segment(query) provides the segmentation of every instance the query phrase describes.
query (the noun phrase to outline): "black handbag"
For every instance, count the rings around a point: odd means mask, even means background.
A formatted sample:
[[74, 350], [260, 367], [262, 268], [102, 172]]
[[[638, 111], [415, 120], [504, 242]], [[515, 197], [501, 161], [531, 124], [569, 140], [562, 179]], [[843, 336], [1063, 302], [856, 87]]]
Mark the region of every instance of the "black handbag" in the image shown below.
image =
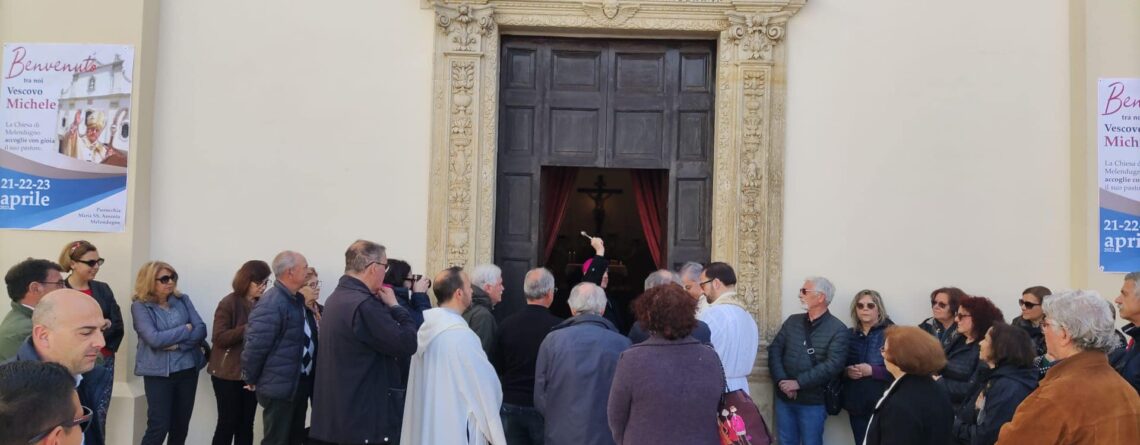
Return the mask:
[[[829, 415], [838, 415], [842, 408], [842, 401], [841, 397], [842, 387], [842, 380], [836, 375], [823, 386], [824, 400], [825, 409]], [[816, 351], [812, 344], [811, 337], [810, 320], [805, 319], [809, 325], [806, 331], [805, 340], [806, 351], [814, 367], [818, 365], [818, 360], [815, 354]]]

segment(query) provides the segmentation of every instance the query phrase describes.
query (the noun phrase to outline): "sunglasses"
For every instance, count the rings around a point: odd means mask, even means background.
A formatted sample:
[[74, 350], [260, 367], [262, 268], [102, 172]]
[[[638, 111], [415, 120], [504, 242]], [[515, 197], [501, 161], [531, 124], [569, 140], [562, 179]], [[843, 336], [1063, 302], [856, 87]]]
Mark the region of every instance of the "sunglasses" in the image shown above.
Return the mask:
[[799, 290], [799, 294], [805, 296], [809, 293], [814, 292], [820, 293], [820, 291], [816, 290], [811, 290], [804, 288], [800, 288]]
[[1023, 299], [1019, 299], [1018, 302], [1019, 305], [1027, 309], [1032, 309], [1042, 305], [1039, 303], [1034, 303], [1027, 301]]
[[955, 314], [955, 319], [961, 320], [962, 319], [968, 318], [972, 318], [972, 315], [959, 312], [960, 313]]
[[949, 307], [949, 303], [941, 302], [931, 301], [931, 305], [932, 307], [936, 307], [944, 309]]
[[857, 303], [856, 305], [857, 309], [861, 310], [866, 309], [875, 309], [877, 304], [873, 303]]
[[179, 278], [177, 274], [173, 273], [175, 274], [158, 277], [155, 280], [163, 284], [168, 284], [173, 281], [173, 282], [177, 282]]
[[81, 432], [85, 432], [88, 427], [93, 416], [92, 410], [86, 406], [82, 406], [83, 415], [78, 418], [64, 421], [57, 425], [53, 426], [46, 431], [38, 434], [26, 442], [29, 444], [33, 444], [39, 442], [58, 427], [69, 428], [75, 426], [80, 426]]
[[94, 260], [76, 260], [73, 262], [84, 264], [92, 268], [99, 267], [105, 263], [105, 258], [99, 258]]

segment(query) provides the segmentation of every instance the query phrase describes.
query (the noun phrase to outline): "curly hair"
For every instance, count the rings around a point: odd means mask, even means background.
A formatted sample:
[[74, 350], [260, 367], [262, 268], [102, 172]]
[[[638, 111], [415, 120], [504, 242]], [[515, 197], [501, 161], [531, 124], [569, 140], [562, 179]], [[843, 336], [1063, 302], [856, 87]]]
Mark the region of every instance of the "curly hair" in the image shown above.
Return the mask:
[[686, 337], [691, 334], [697, 324], [695, 316], [696, 302], [680, 285], [670, 283], [648, 289], [638, 298], [634, 305], [635, 314], [645, 330], [659, 335], [668, 340], [674, 340]]
[[965, 296], [960, 301], [960, 309], [965, 309], [972, 318], [973, 327], [970, 334], [974, 342], [980, 341], [995, 322], [1004, 322], [1003, 312], [994, 305], [990, 299], [980, 296]]

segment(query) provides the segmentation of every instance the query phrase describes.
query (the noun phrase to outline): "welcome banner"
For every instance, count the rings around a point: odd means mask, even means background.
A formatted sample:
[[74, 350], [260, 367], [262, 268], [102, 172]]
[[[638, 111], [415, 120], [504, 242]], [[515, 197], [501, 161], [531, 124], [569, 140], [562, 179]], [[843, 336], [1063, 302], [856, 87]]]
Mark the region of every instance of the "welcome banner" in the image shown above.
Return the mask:
[[9, 43], [3, 47], [3, 64], [0, 68], [0, 124], [4, 130], [0, 154], [0, 229], [16, 229], [115, 232], [125, 229], [127, 162], [130, 150], [132, 85], [134, 47], [125, 45]]
[[1100, 238], [1101, 242], [1100, 269], [1106, 272], [1125, 272], [1140, 271], [1140, 79], [1113, 78], [1098, 80], [1097, 130], [1100, 218]]

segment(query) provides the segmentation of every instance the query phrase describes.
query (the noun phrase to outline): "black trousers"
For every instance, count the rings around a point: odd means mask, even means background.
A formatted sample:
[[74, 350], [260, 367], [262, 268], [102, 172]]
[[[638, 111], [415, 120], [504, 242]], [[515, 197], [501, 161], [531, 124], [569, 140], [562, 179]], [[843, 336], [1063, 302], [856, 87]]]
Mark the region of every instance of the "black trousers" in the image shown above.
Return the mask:
[[144, 386], [147, 402], [147, 428], [139, 445], [162, 445], [165, 439], [168, 445], [184, 445], [187, 435], [193, 409], [198, 380], [198, 369], [192, 368], [173, 373], [166, 377], [144, 376]]
[[258, 405], [255, 393], [242, 387], [246, 384], [241, 381], [226, 380], [211, 376], [212, 385], [216, 396], [217, 403], [218, 419], [212, 442], [213, 445], [253, 445], [253, 427], [256, 410]]
[[264, 434], [262, 445], [299, 445], [304, 443], [307, 436], [305, 432], [308, 403], [313, 391], [314, 379], [310, 376], [301, 376], [298, 382], [298, 386], [292, 399], [276, 399], [257, 394], [257, 401], [264, 408], [263, 412]]

